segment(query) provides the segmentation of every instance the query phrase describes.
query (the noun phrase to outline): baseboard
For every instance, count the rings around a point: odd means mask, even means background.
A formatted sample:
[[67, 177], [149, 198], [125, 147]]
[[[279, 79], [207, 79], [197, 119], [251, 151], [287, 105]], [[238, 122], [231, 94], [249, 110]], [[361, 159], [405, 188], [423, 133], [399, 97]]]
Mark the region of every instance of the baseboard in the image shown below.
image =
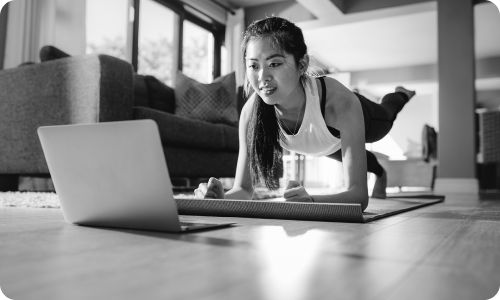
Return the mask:
[[43, 192], [54, 192], [55, 190], [51, 177], [22, 176], [19, 177], [19, 181], [18, 190], [20, 191]]
[[19, 177], [18, 175], [6, 174], [0, 174], [0, 192], [7, 191], [17, 191], [18, 187]]
[[437, 193], [458, 193], [479, 194], [479, 184], [477, 178], [436, 178], [434, 191]]

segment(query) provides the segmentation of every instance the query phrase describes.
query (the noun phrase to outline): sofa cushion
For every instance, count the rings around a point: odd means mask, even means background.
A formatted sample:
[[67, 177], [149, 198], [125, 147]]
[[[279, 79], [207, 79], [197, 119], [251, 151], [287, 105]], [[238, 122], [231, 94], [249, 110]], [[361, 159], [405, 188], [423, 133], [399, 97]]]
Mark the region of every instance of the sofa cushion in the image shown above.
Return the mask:
[[134, 88], [134, 106], [144, 106], [148, 107], [149, 105], [149, 97], [148, 90], [145, 79], [145, 75], [134, 74], [133, 78]]
[[200, 83], [179, 71], [176, 78], [175, 92], [176, 104], [176, 112], [179, 116], [206, 121], [212, 123], [221, 123], [236, 126], [238, 121], [238, 116], [236, 98], [236, 91], [235, 74], [234, 72], [218, 78], [213, 83], [207, 84]]
[[153, 119], [158, 125], [162, 142], [166, 147], [177, 147], [237, 151], [239, 147], [238, 144], [238, 128], [236, 127], [223, 124], [215, 124], [193, 119], [187, 118], [153, 109], [145, 107], [134, 107], [134, 119]]
[[220, 150], [210, 150], [198, 148], [185, 148], [173, 146], [164, 147], [164, 153], [169, 173], [171, 177], [203, 178], [216, 177], [234, 177], [238, 158], [238, 151]]

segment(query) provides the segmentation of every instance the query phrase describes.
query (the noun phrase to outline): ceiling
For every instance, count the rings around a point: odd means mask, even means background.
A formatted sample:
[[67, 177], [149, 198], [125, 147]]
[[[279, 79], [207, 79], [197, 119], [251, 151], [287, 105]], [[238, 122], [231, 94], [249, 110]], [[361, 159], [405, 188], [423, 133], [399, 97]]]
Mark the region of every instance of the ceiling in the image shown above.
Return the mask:
[[288, 0], [227, 0], [226, 2], [230, 4], [230, 6], [234, 7], [235, 8], [244, 8], [269, 4], [271, 3], [287, 1]]
[[[374, 18], [374, 12], [360, 13], [356, 16], [347, 16], [345, 21], [338, 24], [308, 27], [305, 21], [303, 28], [305, 37], [312, 53], [328, 65], [338, 70], [345, 71], [352, 71], [410, 66], [436, 63], [438, 51], [437, 20], [437, 11], [435, 2], [412, 5], [412, 9], [408, 9], [403, 13], [398, 13], [399, 8], [391, 9], [392, 13], [386, 9], [386, 15], [379, 18]], [[476, 54], [477, 58], [495, 57], [500, 56], [500, 34], [493, 34], [492, 28], [500, 28], [500, 14], [494, 5], [490, 3], [475, 5], [475, 26]], [[347, 19], [357, 17], [354, 22]]]
[[[302, 28], [310, 53], [325, 65], [332, 71], [341, 71], [350, 72], [364, 70], [394, 68], [421, 65], [436, 64], [438, 52], [437, 19], [437, 5], [435, 1], [420, 1], [419, 3], [354, 13], [344, 14], [333, 4], [334, 0], [291, 0], [300, 4], [318, 19], [296, 22], [298, 26]], [[475, 5], [475, 46], [477, 58], [500, 57], [500, 35], [498, 31], [500, 27], [500, 14], [495, 5], [489, 2]], [[274, 0], [231, 0], [227, 2], [234, 7], [243, 7], [248, 8], [278, 2]], [[498, 85], [498, 80], [493, 82]]]

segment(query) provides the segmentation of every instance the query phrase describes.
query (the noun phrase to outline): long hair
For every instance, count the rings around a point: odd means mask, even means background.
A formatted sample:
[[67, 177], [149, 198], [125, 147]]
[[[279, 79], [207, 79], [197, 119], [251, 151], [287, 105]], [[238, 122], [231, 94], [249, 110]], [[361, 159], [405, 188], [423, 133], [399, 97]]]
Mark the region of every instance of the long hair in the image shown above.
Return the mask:
[[[275, 113], [274, 106], [266, 104], [256, 93], [253, 111], [247, 130], [247, 140], [249, 161], [249, 165], [253, 184], [255, 185], [262, 181], [270, 189], [279, 189], [279, 176], [283, 173], [282, 148], [279, 142], [279, 137], [280, 133]], [[255, 39], [268, 39], [272, 42], [274, 47], [293, 55], [296, 65], [299, 66], [299, 62], [307, 54], [307, 47], [305, 43], [301, 29], [291, 22], [283, 18], [277, 17], [270, 17], [254, 22], [248, 26], [245, 32], [242, 43], [242, 56], [244, 62], [246, 55], [246, 49], [250, 40]], [[247, 77], [245, 79], [245, 92], [247, 97], [253, 92]]]

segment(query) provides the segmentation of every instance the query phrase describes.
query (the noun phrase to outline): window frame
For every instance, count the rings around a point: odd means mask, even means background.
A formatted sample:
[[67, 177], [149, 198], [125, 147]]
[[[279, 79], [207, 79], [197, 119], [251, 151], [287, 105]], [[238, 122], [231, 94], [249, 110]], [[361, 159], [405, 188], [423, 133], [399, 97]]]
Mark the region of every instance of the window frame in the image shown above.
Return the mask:
[[[184, 20], [191, 22], [212, 33], [214, 38], [213, 67], [212, 74], [214, 78], [221, 76], [221, 50], [225, 36], [225, 25], [220, 23], [213, 19], [207, 16], [213, 22], [208, 22], [200, 18], [188, 10], [185, 9], [185, 4], [179, 1], [163, 0], [151, 0], [171, 10], [179, 16], [177, 27], [178, 32], [176, 33], [178, 38], [177, 70], [182, 71], [183, 63], [183, 28]], [[132, 45], [132, 66], [136, 72], [138, 69], [139, 36], [139, 25], [140, 5], [142, 0], [133, 0], [134, 13]]]
[[6, 48], [7, 26], [8, 15], [9, 5], [11, 3], [6, 3], [3, 8], [0, 8], [1, 11], [0, 16], [0, 70], [2, 70], [4, 66], [4, 61]]

